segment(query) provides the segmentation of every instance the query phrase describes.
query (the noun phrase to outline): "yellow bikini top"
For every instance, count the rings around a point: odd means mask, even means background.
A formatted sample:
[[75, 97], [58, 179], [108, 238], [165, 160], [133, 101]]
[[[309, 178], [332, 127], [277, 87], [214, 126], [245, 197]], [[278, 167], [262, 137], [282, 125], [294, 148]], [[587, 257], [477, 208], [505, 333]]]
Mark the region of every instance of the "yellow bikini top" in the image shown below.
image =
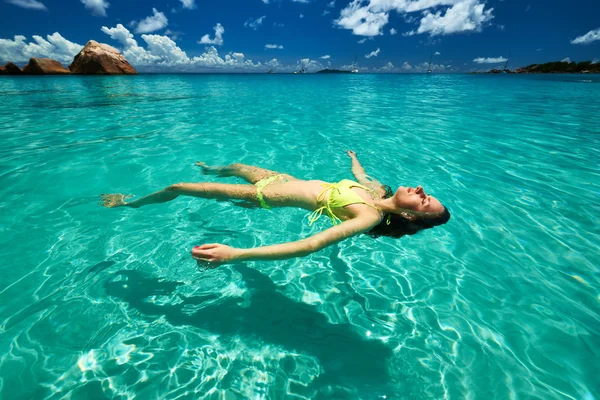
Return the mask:
[[[309, 226], [315, 222], [322, 216], [324, 212], [329, 216], [333, 224], [335, 225], [343, 221], [334, 214], [332, 209], [339, 208], [352, 204], [364, 204], [376, 210], [380, 211], [378, 208], [369, 204], [357, 193], [351, 190], [354, 187], [361, 188], [377, 196], [376, 192], [356, 182], [345, 179], [336, 183], [325, 183], [321, 185], [325, 188], [317, 198], [318, 203], [325, 201], [325, 205], [319, 208], [309, 215]], [[326, 198], [327, 191], [330, 195]]]

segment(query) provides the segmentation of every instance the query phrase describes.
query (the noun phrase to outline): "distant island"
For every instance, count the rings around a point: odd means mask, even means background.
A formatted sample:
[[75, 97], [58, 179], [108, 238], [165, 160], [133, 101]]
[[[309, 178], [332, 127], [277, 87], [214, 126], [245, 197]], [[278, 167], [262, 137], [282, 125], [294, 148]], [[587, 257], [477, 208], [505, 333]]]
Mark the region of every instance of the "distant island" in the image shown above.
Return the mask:
[[498, 69], [493, 69], [487, 72], [492, 74], [509, 73], [523, 74], [540, 73], [574, 74], [575, 73], [600, 73], [600, 63], [594, 63], [591, 61], [576, 62], [558, 61], [556, 62], [552, 62], [541, 64], [533, 64], [526, 67], [517, 68], [513, 71], [506, 69], [502, 70]]
[[325, 69], [318, 71], [315, 73], [319, 73], [328, 74], [326, 73], [333, 74], [337, 74], [352, 73], [352, 72], [347, 70], [329, 69]]

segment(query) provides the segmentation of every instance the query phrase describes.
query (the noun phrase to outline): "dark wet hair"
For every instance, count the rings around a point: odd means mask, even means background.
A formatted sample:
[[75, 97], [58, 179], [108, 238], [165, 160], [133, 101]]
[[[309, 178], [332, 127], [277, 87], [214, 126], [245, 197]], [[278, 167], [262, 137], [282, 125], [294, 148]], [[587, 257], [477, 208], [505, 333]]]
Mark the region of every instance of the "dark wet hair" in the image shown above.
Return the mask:
[[[384, 214], [382, 221], [367, 233], [368, 234], [375, 237], [382, 236], [387, 236], [399, 238], [405, 235], [412, 235], [422, 230], [432, 228], [439, 225], [445, 224], [450, 218], [450, 214], [447, 208], [444, 205], [444, 210], [435, 217], [417, 218], [415, 220], [411, 220], [399, 214]], [[383, 199], [392, 197], [394, 193], [389, 186], [385, 185], [384, 188], [386, 192]]]

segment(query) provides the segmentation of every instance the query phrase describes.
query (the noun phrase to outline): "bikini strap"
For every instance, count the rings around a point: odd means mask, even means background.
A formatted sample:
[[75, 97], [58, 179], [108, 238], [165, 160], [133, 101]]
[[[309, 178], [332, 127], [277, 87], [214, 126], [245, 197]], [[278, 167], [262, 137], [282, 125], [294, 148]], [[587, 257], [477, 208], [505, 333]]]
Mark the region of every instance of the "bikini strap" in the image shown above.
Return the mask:
[[[309, 222], [309, 226], [312, 226], [316, 221], [320, 219], [325, 211], [331, 219], [333, 224], [336, 225], [343, 221], [335, 215], [332, 210], [330, 206], [329, 201], [326, 201], [324, 206], [317, 209], [308, 216]], [[317, 198], [317, 202], [325, 201], [325, 194], [330, 190], [338, 190], [340, 193], [339, 183], [324, 183], [320, 185], [326, 188], [321, 192]]]

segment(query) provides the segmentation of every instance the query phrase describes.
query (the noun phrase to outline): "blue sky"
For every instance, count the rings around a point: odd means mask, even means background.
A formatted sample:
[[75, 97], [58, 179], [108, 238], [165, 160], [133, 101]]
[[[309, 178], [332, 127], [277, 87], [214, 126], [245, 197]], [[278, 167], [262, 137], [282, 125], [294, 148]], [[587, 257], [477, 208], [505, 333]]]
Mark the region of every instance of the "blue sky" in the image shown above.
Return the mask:
[[430, 55], [434, 53], [434, 70], [441, 72], [464, 72], [490, 69], [504, 64], [502, 60], [510, 55], [510, 66], [514, 67], [569, 58], [574, 61], [600, 59], [600, 0], [575, 0], [568, 3], [556, 0], [333, 0], [0, 0], [0, 62], [14, 61], [21, 65], [31, 57], [52, 57], [67, 65], [83, 45], [91, 39], [117, 47], [139, 71], [263, 71], [271, 69], [282, 72], [297, 70], [302, 62], [311, 71], [326, 67], [334, 68], [349, 67], [357, 53], [359, 69], [364, 72], [423, 72]]

